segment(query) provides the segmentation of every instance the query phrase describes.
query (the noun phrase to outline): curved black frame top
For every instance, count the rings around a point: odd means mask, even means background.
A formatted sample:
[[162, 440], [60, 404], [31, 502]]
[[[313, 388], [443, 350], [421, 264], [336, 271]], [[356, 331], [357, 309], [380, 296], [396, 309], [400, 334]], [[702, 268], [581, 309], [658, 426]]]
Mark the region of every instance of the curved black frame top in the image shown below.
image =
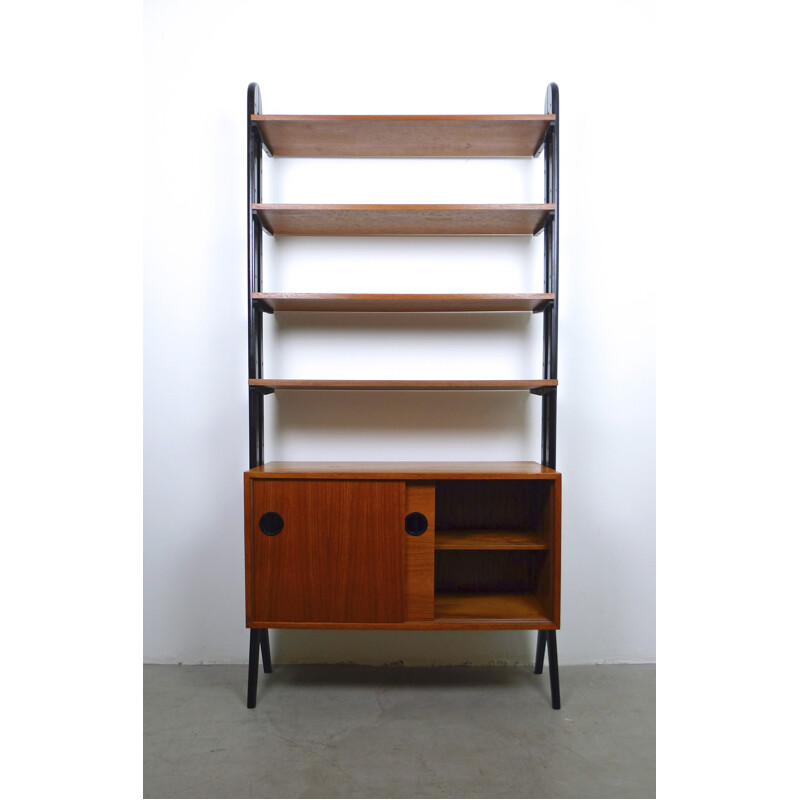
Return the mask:
[[[248, 267], [248, 379], [262, 378], [263, 352], [263, 311], [251, 295], [262, 290], [262, 236], [266, 229], [253, 209], [253, 204], [262, 202], [262, 151], [271, 157], [271, 153], [251, 115], [262, 113], [259, 84], [251, 83], [247, 90], [247, 171]], [[555, 115], [555, 120], [551, 122], [542, 147], [533, 157], [544, 151], [545, 203], [556, 204], [544, 228], [544, 291], [556, 296], [543, 315], [543, 379], [557, 379], [559, 280], [559, 91], [556, 82], [547, 86], [544, 113]], [[251, 469], [265, 462], [264, 418], [263, 396], [275, 390], [252, 386], [249, 392], [249, 461]], [[553, 388], [542, 394], [541, 464], [556, 469], [556, 427], [557, 389]]]

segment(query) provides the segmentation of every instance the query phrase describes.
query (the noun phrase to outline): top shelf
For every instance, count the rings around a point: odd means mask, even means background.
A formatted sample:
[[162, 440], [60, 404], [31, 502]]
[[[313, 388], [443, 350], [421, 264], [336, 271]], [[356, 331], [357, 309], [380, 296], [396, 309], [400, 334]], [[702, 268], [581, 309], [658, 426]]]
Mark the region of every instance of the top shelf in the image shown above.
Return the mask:
[[254, 115], [250, 117], [258, 126], [266, 146], [274, 156], [315, 157], [532, 157], [539, 151], [549, 126], [556, 118], [554, 114], [521, 115], [392, 116], [272, 115]]

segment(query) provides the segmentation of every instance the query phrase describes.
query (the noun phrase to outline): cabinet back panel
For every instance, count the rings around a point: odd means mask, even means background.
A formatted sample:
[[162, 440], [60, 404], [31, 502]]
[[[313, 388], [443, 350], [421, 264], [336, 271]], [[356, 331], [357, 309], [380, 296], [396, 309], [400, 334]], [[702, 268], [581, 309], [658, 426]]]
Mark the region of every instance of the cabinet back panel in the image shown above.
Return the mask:
[[528, 531], [547, 528], [547, 518], [543, 516], [543, 510], [548, 496], [552, 490], [552, 482], [544, 480], [444, 480], [436, 482], [436, 517], [438, 530], [495, 529]]
[[435, 564], [434, 571], [436, 592], [483, 592], [534, 593], [538, 585], [544, 557], [542, 551], [448, 550], [441, 550], [435, 552]]

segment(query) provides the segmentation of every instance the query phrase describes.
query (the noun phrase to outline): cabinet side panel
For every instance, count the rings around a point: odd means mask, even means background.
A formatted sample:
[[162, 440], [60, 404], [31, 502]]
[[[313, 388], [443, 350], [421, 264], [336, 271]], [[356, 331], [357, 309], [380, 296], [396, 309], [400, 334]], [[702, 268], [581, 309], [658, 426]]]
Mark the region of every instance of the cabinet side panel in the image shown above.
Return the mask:
[[[403, 535], [404, 483], [396, 481], [257, 480], [253, 482], [252, 534], [253, 538], [253, 615], [258, 622], [401, 622], [403, 612]], [[259, 530], [259, 517], [267, 512], [280, 514], [284, 527], [277, 535], [266, 535]]]
[[410, 621], [432, 620], [434, 615], [434, 553], [435, 531], [435, 484], [431, 482], [407, 482], [406, 487], [406, 504], [405, 513], [420, 512], [427, 518], [428, 524], [427, 529], [423, 534], [416, 536], [405, 534], [405, 619]]
[[561, 568], [561, 505], [562, 501], [561, 492], [561, 474], [555, 477], [552, 497], [553, 507], [552, 511], [553, 527], [552, 553], [553, 559], [553, 601], [552, 618], [557, 629], [560, 625]]
[[246, 624], [248, 628], [253, 618], [253, 564], [252, 553], [253, 541], [252, 518], [252, 479], [245, 473], [244, 480], [244, 527], [245, 531], [244, 544], [245, 584], [246, 618]]
[[561, 508], [560, 475], [549, 484], [548, 490], [541, 517], [542, 529], [546, 536], [548, 544], [545, 560], [539, 572], [539, 578], [537, 584], [537, 595], [549, 618], [559, 627], [560, 607], [560, 540]]

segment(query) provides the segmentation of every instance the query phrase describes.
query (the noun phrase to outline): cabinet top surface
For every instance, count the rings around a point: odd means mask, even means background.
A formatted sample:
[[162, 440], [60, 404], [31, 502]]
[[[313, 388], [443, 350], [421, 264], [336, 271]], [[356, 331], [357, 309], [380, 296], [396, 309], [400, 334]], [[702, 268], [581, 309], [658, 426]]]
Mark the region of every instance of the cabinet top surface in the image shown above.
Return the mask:
[[552, 478], [561, 474], [557, 471], [536, 462], [524, 461], [500, 462], [328, 462], [289, 462], [273, 461], [246, 471], [246, 475], [252, 478], [308, 478], [397, 479], [409, 480], [420, 479], [530, 479]]

